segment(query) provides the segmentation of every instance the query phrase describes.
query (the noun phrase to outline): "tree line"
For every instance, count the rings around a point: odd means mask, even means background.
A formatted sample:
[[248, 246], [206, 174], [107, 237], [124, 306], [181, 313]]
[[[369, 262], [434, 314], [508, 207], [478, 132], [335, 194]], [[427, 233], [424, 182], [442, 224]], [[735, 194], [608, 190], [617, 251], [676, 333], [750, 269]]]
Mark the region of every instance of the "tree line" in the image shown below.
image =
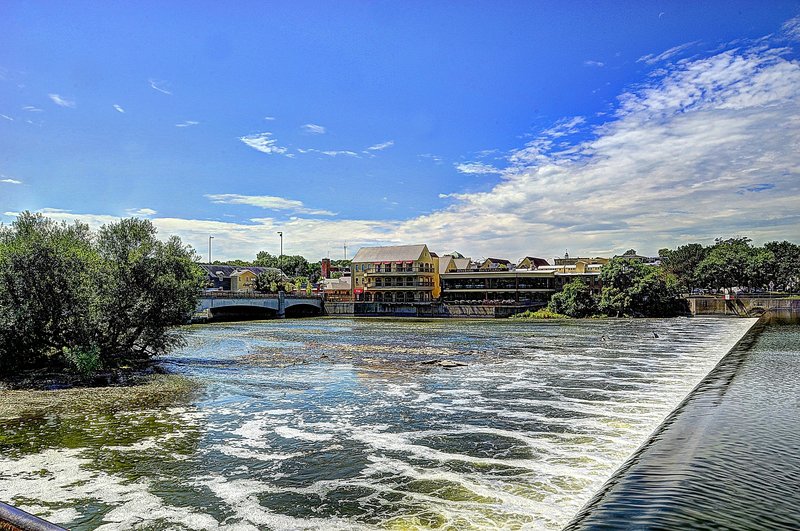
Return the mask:
[[102, 368], [111, 369], [141, 362], [154, 355], [166, 352], [181, 342], [181, 337], [169, 330], [175, 325], [184, 323], [196, 308], [198, 293], [204, 282], [204, 274], [197, 264], [195, 252], [175, 236], [163, 242], [156, 237], [157, 232], [151, 221], [131, 218], [108, 224], [93, 232], [83, 223], [58, 223], [39, 214], [24, 212], [10, 225], [0, 226], [0, 374], [28, 369], [49, 368], [88, 374]]

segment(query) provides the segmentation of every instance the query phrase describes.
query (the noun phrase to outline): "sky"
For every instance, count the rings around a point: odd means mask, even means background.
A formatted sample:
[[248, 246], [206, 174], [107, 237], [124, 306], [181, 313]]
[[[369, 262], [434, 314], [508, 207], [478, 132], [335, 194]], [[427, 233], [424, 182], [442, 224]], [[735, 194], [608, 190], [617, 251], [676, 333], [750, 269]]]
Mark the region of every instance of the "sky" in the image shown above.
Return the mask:
[[130, 215], [152, 219], [162, 237], [177, 234], [206, 260], [209, 236], [213, 236], [213, 259], [252, 259], [259, 250], [278, 254], [282, 231], [285, 252], [317, 259], [351, 257], [360, 246], [427, 243], [432, 251], [507, 258], [612, 255], [633, 248], [647, 255], [688, 242], [712, 243], [716, 237], [748, 236], [756, 243], [787, 239], [800, 243], [800, 1], [348, 2], [140, 2], [114, 3], [4, 0], [0, 5], [0, 222], [10, 224], [21, 210], [37, 211], [59, 220], [80, 220], [96, 227]]

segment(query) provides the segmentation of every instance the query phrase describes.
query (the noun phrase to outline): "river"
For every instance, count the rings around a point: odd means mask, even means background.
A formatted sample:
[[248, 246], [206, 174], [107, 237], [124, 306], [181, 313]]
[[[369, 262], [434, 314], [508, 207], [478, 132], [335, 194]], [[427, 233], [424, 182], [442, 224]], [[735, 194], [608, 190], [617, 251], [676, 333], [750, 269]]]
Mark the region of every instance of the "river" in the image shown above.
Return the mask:
[[[192, 398], [181, 402], [70, 409], [12, 415], [0, 419], [0, 498], [72, 529], [355, 529], [559, 529], [572, 517], [754, 323], [751, 319], [685, 318], [662, 320], [584, 320], [547, 322], [351, 319], [318, 318], [193, 326], [186, 329], [187, 346], [161, 360], [165, 368], [202, 384]], [[420, 362], [442, 359], [467, 364], [450, 369]]]

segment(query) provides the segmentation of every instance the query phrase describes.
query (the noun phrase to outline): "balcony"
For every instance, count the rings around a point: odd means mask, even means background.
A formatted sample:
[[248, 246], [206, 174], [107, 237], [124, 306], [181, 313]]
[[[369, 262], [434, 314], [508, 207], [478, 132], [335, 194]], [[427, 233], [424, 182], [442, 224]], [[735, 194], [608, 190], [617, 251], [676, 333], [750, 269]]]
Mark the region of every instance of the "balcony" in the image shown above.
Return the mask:
[[391, 276], [412, 275], [432, 275], [434, 274], [433, 270], [417, 268], [401, 268], [399, 269], [393, 269], [389, 271], [381, 270], [368, 270], [365, 272], [366, 276], [370, 277], [387, 275]]

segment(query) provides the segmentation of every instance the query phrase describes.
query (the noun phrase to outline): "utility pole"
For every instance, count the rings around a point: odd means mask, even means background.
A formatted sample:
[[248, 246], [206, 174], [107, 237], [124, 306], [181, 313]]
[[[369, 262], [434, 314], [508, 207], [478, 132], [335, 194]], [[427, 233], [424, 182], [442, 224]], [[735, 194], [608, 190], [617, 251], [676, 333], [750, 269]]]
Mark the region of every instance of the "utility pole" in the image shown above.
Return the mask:
[[209, 236], [208, 245], [208, 261], [210, 265], [212, 262], [212, 241], [214, 238], [214, 236]]
[[344, 259], [346, 262], [347, 258], [347, 244], [348, 243], [344, 242]]

